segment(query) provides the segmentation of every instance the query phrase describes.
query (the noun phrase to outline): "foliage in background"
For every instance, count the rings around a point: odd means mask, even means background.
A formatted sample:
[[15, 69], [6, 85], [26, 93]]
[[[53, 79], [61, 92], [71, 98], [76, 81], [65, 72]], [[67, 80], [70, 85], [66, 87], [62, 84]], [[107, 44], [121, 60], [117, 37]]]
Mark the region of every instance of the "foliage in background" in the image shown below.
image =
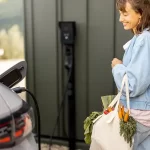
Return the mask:
[[20, 30], [18, 25], [14, 25], [8, 30], [2, 29], [0, 32], [0, 51], [4, 51], [4, 54], [0, 56], [0, 59], [19, 59], [24, 58], [24, 39], [22, 34]]

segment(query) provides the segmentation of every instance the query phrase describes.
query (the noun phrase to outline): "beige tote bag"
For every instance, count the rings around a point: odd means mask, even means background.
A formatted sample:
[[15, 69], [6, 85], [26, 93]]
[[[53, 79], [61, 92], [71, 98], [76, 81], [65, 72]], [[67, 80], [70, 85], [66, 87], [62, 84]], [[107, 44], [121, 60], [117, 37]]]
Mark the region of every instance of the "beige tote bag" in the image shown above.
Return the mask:
[[90, 150], [132, 150], [132, 148], [133, 146], [130, 147], [130, 143], [129, 145], [124, 139], [124, 137], [120, 136], [120, 120], [118, 116], [118, 107], [124, 86], [124, 84], [126, 89], [127, 107], [130, 112], [129, 96], [129, 92], [127, 75], [125, 75], [123, 79], [122, 84], [121, 90], [108, 107], [112, 107], [116, 104], [114, 111], [112, 111], [108, 114], [106, 115], [104, 114], [95, 119], [94, 122], [92, 133], [92, 138], [91, 136], [92, 141], [90, 146]]

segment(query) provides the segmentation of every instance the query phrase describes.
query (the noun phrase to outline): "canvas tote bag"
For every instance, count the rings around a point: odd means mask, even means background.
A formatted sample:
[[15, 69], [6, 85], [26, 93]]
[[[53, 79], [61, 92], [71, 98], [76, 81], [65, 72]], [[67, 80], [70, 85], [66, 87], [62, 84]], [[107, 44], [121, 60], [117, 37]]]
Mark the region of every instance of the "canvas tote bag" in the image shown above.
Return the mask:
[[90, 150], [132, 150], [133, 146], [130, 147], [130, 144], [129, 144], [125, 141], [123, 136], [120, 136], [120, 120], [118, 116], [118, 107], [124, 86], [125, 85], [126, 96], [127, 102], [127, 107], [130, 114], [130, 110], [129, 95], [128, 82], [127, 75], [125, 75], [122, 82], [121, 90], [114, 99], [109, 106], [109, 107], [113, 107], [116, 104], [114, 111], [112, 111], [106, 115], [104, 114], [95, 119], [93, 123], [94, 123], [93, 127], [91, 140], [92, 140], [90, 147]]

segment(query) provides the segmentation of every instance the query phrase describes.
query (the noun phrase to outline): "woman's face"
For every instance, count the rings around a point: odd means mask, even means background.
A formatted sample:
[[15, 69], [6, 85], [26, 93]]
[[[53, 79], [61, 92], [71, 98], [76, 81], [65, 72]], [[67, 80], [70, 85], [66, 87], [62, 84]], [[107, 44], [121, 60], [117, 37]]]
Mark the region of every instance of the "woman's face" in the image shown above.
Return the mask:
[[125, 8], [125, 12], [119, 11], [120, 15], [120, 19], [119, 20], [123, 25], [125, 30], [133, 30], [134, 34], [136, 32], [136, 28], [140, 21], [141, 15], [133, 10], [132, 5], [131, 7], [130, 3], [127, 2]]

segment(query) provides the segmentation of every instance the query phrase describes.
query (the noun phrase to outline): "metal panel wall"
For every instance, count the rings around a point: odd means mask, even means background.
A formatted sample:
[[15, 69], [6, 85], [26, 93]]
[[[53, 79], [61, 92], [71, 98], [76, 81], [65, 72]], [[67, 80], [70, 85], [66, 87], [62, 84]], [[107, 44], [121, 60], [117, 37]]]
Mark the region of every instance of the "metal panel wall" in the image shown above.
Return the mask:
[[[93, 111], [98, 111], [102, 110], [101, 101], [101, 96], [111, 94], [113, 94], [114, 90], [113, 80], [111, 70], [111, 62], [113, 57], [117, 57], [121, 58], [123, 53], [122, 46], [132, 35], [123, 31], [123, 27], [118, 22], [118, 14], [115, 9], [114, 1], [98, 0], [31, 0], [25, 0], [25, 12], [26, 46], [26, 57], [28, 64], [28, 86], [35, 94], [39, 102], [42, 119], [42, 134], [47, 135], [51, 135], [62, 98], [63, 93], [66, 82], [66, 73], [64, 68], [63, 53], [63, 49], [60, 43], [58, 21], [77, 21], [77, 39], [75, 53], [76, 102], [77, 139], [83, 140], [83, 122], [87, 115], [88, 115]], [[55, 136], [65, 137], [67, 134], [67, 108], [65, 102], [65, 108], [61, 115], [60, 122], [57, 128]]]
[[[94, 1], [89, 1], [89, 40], [87, 44], [89, 45], [89, 73], [88, 71], [89, 79], [89, 96], [88, 94], [89, 100], [89, 111], [99, 110], [100, 108], [100, 101], [101, 101], [100, 97], [104, 95], [112, 94], [113, 89], [113, 85], [111, 71], [111, 61], [113, 57], [114, 49], [114, 44], [113, 40], [114, 36], [114, 5], [113, 1], [109, 1], [101, 0], [103, 1], [96, 0], [92, 0]], [[107, 10], [106, 12], [106, 8], [107, 6]]]

